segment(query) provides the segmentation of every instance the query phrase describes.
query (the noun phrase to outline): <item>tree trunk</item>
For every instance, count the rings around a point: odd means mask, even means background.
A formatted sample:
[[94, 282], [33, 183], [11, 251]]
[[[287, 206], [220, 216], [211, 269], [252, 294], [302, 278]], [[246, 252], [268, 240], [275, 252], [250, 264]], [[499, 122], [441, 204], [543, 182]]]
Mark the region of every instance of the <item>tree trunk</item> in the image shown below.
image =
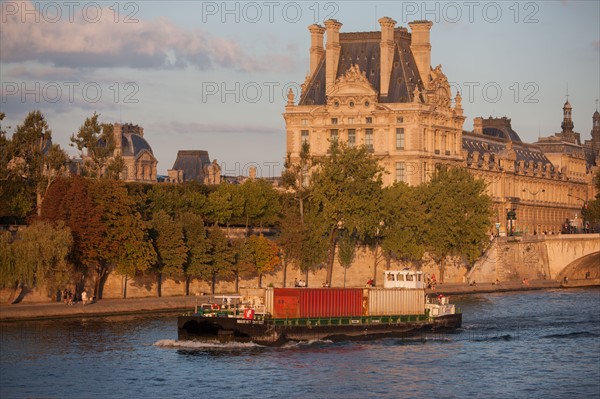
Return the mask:
[[14, 300], [17, 295], [17, 291], [19, 288], [19, 281], [16, 281], [11, 291], [10, 295], [8, 299], [8, 303], [13, 303]]
[[157, 278], [157, 291], [158, 297], [161, 297], [162, 295], [162, 273], [158, 273]]
[[211, 294], [213, 295], [215, 294], [216, 278], [216, 274], [214, 274], [212, 275], [211, 288]]
[[328, 258], [327, 273], [327, 280], [332, 287], [333, 285], [332, 278], [332, 274], [335, 255], [336, 243], [337, 243], [336, 236], [336, 229], [334, 226], [330, 234], [330, 238]]
[[190, 280], [190, 276], [186, 275], [185, 276], [185, 281], [184, 294], [185, 296], [189, 296], [190, 292], [189, 294]]
[[258, 275], [258, 288], [262, 288], [262, 273]]
[[444, 282], [445, 263], [445, 262], [445, 256], [441, 258], [439, 268], [439, 282], [442, 283]]
[[235, 276], [235, 292], [238, 293], [239, 291], [239, 273], [236, 273]]
[[309, 271], [307, 268], [305, 271], [305, 283], [306, 283], [305, 287], [308, 287], [308, 283]]
[[283, 269], [283, 288], [286, 288], [287, 270], [287, 262], [285, 256], [282, 257]]
[[123, 299], [126, 299], [127, 297], [127, 289], [128, 277], [126, 274], [123, 278]]
[[379, 242], [377, 239], [375, 243], [374, 260], [374, 270], [373, 274], [375, 274], [372, 276], [373, 286], [376, 286], [377, 278], [378, 255], [378, 246]]

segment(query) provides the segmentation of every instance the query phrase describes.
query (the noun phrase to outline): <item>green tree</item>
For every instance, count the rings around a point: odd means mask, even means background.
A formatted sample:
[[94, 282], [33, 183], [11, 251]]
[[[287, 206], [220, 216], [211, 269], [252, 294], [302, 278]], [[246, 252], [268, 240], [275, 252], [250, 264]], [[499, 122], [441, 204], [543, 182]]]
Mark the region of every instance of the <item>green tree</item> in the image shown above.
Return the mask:
[[52, 145], [52, 133], [42, 113], [36, 110], [29, 113], [25, 119], [22, 125], [18, 125], [12, 137], [11, 144], [7, 144], [8, 154], [7, 158], [9, 160], [6, 168], [9, 174], [8, 178], [17, 180], [24, 179], [30, 182], [35, 193], [36, 203], [36, 212], [39, 217], [41, 213], [41, 208], [44, 197], [53, 182], [61, 173], [67, 158], [63, 150], [57, 145]]
[[344, 270], [344, 287], [346, 287], [346, 277], [347, 271], [351, 266], [354, 260], [356, 251], [357, 242], [355, 237], [354, 237], [346, 231], [341, 234], [338, 243], [338, 259], [340, 263]]
[[253, 275], [254, 270], [252, 265], [249, 260], [250, 258], [248, 251], [247, 239], [244, 238], [231, 239], [231, 245], [233, 256], [233, 261], [229, 271], [235, 282], [235, 291], [239, 293], [239, 281], [240, 277]]
[[280, 262], [279, 255], [278, 257], [279, 250], [275, 242], [267, 239], [262, 235], [251, 235], [246, 242], [246, 261], [252, 265], [255, 273], [258, 277], [258, 287], [262, 288], [262, 278], [264, 274], [273, 272]]
[[451, 255], [460, 256], [471, 262], [478, 258], [488, 239], [492, 214], [490, 197], [485, 194], [486, 185], [483, 180], [474, 179], [466, 169], [457, 167], [453, 168], [439, 167], [433, 177], [426, 185], [420, 186], [420, 195], [425, 207], [425, 220], [426, 230], [424, 238], [428, 248], [439, 263], [439, 279], [443, 282], [446, 258]]
[[71, 144], [79, 150], [84, 161], [83, 166], [83, 175], [94, 178], [103, 177], [118, 179], [125, 166], [122, 157], [118, 156], [114, 157], [115, 141], [113, 131], [113, 126], [109, 124], [100, 124], [98, 121], [99, 114], [95, 112], [92, 116], [86, 119], [79, 129], [78, 133], [71, 136]]
[[271, 184], [262, 179], [254, 180], [248, 178], [240, 187], [237, 194], [242, 196], [242, 204], [245, 226], [247, 235], [249, 225], [261, 227], [266, 224], [273, 224], [276, 220], [280, 208], [279, 197], [278, 193], [274, 190]]
[[201, 278], [205, 270], [210, 267], [211, 259], [211, 246], [208, 240], [202, 217], [192, 212], [186, 212], [178, 216], [183, 230], [184, 241], [187, 248], [187, 260], [184, 266], [186, 279], [186, 288], [185, 286], [186, 295], [189, 295], [189, 284], [191, 278]]
[[586, 221], [589, 221], [590, 227], [593, 230], [597, 232], [600, 231], [600, 169], [594, 174], [594, 184], [596, 192], [596, 197], [592, 200], [587, 203], [587, 209], [585, 209], [585, 217]]
[[161, 294], [162, 280], [163, 276], [174, 278], [183, 276], [184, 272], [184, 266], [187, 260], [187, 255], [188, 249], [185, 244], [182, 226], [164, 211], [160, 210], [154, 214], [152, 221], [152, 236], [156, 253], [157, 254], [155, 267], [158, 275], [157, 281], [158, 295], [160, 298]]
[[338, 144], [334, 142], [330, 147], [328, 156], [319, 161], [319, 166], [311, 179], [311, 189], [309, 199], [312, 207], [318, 214], [318, 220], [328, 234], [329, 250], [329, 256], [327, 272], [327, 280], [331, 282], [334, 256], [338, 234], [344, 230], [361, 241], [368, 239], [375, 231], [381, 220], [381, 212], [380, 205], [382, 194], [382, 182], [383, 168], [378, 164], [378, 160], [370, 153], [366, 147], [349, 147], [344, 143]]
[[298, 203], [300, 215], [300, 219], [303, 220], [304, 216], [304, 205], [309, 196], [310, 191], [309, 187], [310, 175], [312, 169], [314, 165], [313, 159], [310, 154], [310, 145], [305, 141], [302, 145], [298, 161], [294, 163], [291, 158], [291, 153], [288, 153], [287, 156], [282, 174], [282, 184], [284, 188], [292, 192], [294, 198]]
[[213, 223], [214, 226], [220, 225], [229, 227], [233, 219], [242, 215], [244, 206], [243, 197], [239, 194], [239, 190], [238, 186], [226, 183], [221, 183], [216, 190], [208, 195], [207, 204], [209, 218]]
[[203, 271], [202, 275], [204, 279], [211, 282], [211, 291], [213, 295], [215, 292], [216, 280], [219, 275], [227, 275], [229, 272], [234, 260], [234, 255], [229, 240], [221, 228], [215, 226], [208, 231], [208, 236], [211, 252], [211, 260], [207, 268]]
[[425, 248], [423, 240], [425, 232], [425, 223], [424, 219], [425, 207], [418, 195], [417, 188], [409, 186], [402, 181], [384, 189], [382, 201], [383, 218], [380, 224], [380, 234], [382, 238], [382, 248], [386, 256], [394, 259], [413, 260], [418, 260], [422, 258]]
[[0, 260], [2, 260], [2, 272], [0, 276], [0, 284], [3, 288], [8, 287], [15, 289], [20, 286], [24, 288], [45, 287], [48, 291], [49, 296], [65, 285], [69, 280], [72, 274], [72, 267], [68, 260], [68, 255], [73, 241], [69, 228], [60, 223], [55, 226], [43, 221], [38, 221], [27, 227], [20, 229], [12, 243], [8, 234], [4, 233], [0, 236]]

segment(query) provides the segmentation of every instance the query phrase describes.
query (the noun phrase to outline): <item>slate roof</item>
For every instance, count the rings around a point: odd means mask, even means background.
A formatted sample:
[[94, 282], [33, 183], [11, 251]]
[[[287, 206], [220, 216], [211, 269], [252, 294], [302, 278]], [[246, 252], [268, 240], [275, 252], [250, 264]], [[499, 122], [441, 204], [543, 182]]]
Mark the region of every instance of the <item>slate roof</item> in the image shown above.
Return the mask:
[[122, 155], [127, 156], [137, 156], [141, 151], [146, 150], [150, 152], [153, 155], [152, 149], [146, 140], [142, 137], [136, 134], [128, 133], [122, 134]]
[[[366, 77], [374, 89], [379, 93], [381, 76], [380, 69], [380, 61], [381, 53], [380, 48], [381, 32], [362, 32], [340, 33], [340, 46], [341, 46], [336, 79], [345, 74], [351, 65], [357, 64], [361, 71], [365, 72]], [[378, 98], [380, 103], [395, 103], [412, 101], [412, 95], [415, 85], [419, 84], [419, 90], [423, 89], [416, 63], [410, 50], [411, 36], [406, 29], [399, 27], [394, 30], [394, 56], [389, 87], [387, 96]], [[326, 101], [325, 89], [326, 83], [326, 50], [313, 76], [311, 76], [306, 88], [300, 97], [299, 105], [324, 105]]]
[[183, 170], [184, 174], [184, 181], [189, 181], [193, 180], [203, 184], [204, 178], [203, 166], [210, 164], [210, 161], [208, 152], [203, 150], [180, 150], [178, 152], [176, 160], [172, 168], [174, 170]]

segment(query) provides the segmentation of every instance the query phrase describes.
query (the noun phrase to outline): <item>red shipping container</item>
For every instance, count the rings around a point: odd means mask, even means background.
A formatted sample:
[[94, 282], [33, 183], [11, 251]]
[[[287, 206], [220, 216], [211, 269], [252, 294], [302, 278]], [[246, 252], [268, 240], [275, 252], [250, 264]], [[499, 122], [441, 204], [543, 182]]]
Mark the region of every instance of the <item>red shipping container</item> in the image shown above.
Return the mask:
[[296, 318], [300, 317], [300, 290], [291, 288], [275, 288], [273, 294], [273, 318]]
[[324, 288], [308, 289], [300, 289], [300, 317], [307, 318], [349, 317], [356, 316], [362, 316], [363, 312], [363, 290], [360, 288], [350, 288], [346, 289], [340, 288]]

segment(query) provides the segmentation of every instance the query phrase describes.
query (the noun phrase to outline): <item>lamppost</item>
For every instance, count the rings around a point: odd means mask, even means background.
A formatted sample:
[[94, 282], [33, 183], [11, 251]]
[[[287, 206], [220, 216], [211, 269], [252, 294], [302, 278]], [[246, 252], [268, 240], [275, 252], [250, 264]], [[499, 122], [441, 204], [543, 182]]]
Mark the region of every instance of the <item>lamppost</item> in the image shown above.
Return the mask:
[[581, 211], [583, 231], [585, 233], [587, 232], [586, 223], [586, 217], [587, 201], [577, 196], [573, 195], [569, 193], [567, 196], [570, 197], [574, 198], [578, 200], [582, 201], [582, 206]]
[[509, 230], [508, 234], [509, 236], [513, 236], [513, 220], [516, 220], [516, 215], [515, 208], [511, 208], [507, 209], [507, 219], [509, 226]]
[[530, 193], [534, 198], [534, 204], [533, 208], [534, 214], [534, 235], [537, 235], [537, 214], [535, 202], [535, 197], [536, 199], [537, 194], [545, 192], [545, 189], [541, 189], [534, 192], [533, 192], [526, 188], [525, 188], [521, 191], [526, 192]]

